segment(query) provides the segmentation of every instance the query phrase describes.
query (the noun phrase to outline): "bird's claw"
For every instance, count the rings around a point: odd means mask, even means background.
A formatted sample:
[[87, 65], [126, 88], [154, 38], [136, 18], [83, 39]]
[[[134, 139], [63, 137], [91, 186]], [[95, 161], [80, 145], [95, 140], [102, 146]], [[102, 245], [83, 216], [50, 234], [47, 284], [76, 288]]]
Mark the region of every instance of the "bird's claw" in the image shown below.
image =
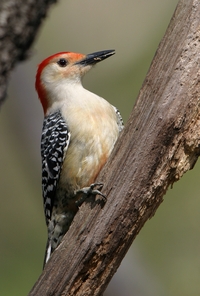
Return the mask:
[[[88, 196], [93, 195], [100, 195], [103, 199], [105, 203], [107, 200], [105, 195], [100, 191], [103, 187], [103, 183], [92, 183], [90, 186], [86, 187], [84, 187], [76, 191], [75, 194], [80, 193], [82, 193], [83, 194], [81, 198], [80, 199], [76, 201], [77, 206], [79, 206], [85, 201]], [[93, 189], [97, 186], [99, 187], [97, 189]]]

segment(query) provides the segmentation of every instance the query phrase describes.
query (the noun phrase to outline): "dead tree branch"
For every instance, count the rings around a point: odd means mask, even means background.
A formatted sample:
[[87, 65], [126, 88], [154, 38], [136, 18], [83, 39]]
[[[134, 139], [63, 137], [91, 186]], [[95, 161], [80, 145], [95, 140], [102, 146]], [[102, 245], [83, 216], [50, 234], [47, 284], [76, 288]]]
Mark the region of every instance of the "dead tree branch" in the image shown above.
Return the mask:
[[29, 54], [28, 50], [29, 50], [35, 38], [40, 25], [43, 19], [45, 18], [47, 11], [51, 4], [56, 2], [56, 0], [1, 0], [0, 7], [0, 105], [1, 105], [6, 96], [6, 91], [8, 78], [11, 71], [16, 64], [18, 62], [26, 59]]
[[105, 183], [103, 192], [107, 195], [108, 200], [103, 208], [99, 202], [91, 201], [82, 205], [63, 241], [53, 255], [42, 274], [29, 295], [77, 295], [102, 295], [108, 283], [120, 264], [128, 249], [146, 221], [154, 215], [156, 210], [162, 201], [167, 188], [181, 177], [185, 172], [193, 167], [200, 153], [200, 64], [199, 60], [200, 46], [200, 0], [181, 0], [178, 5], [165, 35], [160, 44], [143, 85], [131, 116], [123, 133], [120, 138], [110, 159], [96, 180]]

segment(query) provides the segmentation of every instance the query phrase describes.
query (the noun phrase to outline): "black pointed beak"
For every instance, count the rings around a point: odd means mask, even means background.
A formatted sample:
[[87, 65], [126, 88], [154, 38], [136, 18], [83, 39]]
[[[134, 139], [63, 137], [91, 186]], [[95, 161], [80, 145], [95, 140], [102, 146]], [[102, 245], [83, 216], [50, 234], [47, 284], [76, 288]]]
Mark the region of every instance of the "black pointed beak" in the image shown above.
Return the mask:
[[93, 53], [87, 55], [85, 56], [87, 57], [82, 60], [75, 63], [81, 65], [85, 66], [89, 65], [93, 65], [111, 56], [115, 54], [115, 50], [103, 50], [105, 51], [101, 51]]

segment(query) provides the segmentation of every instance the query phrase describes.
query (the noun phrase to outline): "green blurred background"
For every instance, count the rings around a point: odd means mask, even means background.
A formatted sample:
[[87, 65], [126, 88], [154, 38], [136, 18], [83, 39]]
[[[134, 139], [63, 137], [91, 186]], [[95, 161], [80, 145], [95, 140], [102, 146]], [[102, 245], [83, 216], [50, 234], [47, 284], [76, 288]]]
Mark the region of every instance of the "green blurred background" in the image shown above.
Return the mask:
[[[42, 109], [34, 89], [34, 83], [37, 64], [49, 55], [61, 51], [71, 51], [87, 53], [105, 49], [116, 49], [116, 55], [100, 64], [87, 75], [84, 80], [84, 86], [94, 92], [102, 96], [119, 108], [123, 117], [126, 122], [157, 47], [168, 25], [178, 1], [174, 0], [137, 0], [113, 1], [70, 0], [58, 2], [51, 10], [41, 29], [28, 61], [21, 64], [14, 70], [8, 90], [8, 99], [1, 109], [0, 126], [1, 141], [0, 146], [1, 187], [0, 226], [0, 295], [7, 296], [27, 295], [41, 272], [46, 240], [46, 229], [42, 206], [41, 183], [40, 140], [43, 117]], [[200, 167], [197, 163], [194, 169], [186, 174], [173, 188], [168, 190], [163, 202], [153, 218], [147, 222], [126, 256], [104, 295], [143, 296], [195, 296], [200, 295], [200, 236], [199, 232], [200, 218], [199, 212], [200, 202], [200, 184], [198, 183]]]

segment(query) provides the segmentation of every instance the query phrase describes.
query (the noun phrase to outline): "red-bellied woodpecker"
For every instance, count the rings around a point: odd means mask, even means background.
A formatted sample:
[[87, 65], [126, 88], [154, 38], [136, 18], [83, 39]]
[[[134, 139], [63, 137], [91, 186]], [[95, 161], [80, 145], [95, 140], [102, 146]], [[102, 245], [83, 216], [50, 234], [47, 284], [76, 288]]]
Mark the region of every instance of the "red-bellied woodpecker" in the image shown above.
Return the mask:
[[[118, 110], [102, 98], [83, 88], [81, 80], [84, 74], [90, 70], [92, 66], [114, 54], [114, 50], [106, 50], [86, 55], [77, 53], [67, 52], [58, 53], [47, 58], [39, 65], [36, 77], [36, 89], [44, 111], [44, 119], [41, 142], [42, 168], [42, 185], [44, 205], [44, 209], [48, 231], [48, 238], [46, 250], [45, 263], [47, 262], [51, 254], [55, 249], [68, 229], [77, 211], [81, 196], [89, 194], [101, 194], [101, 185], [94, 182], [100, 170], [107, 160], [123, 127], [122, 119]], [[100, 185], [96, 190], [94, 189], [96, 185]]]

